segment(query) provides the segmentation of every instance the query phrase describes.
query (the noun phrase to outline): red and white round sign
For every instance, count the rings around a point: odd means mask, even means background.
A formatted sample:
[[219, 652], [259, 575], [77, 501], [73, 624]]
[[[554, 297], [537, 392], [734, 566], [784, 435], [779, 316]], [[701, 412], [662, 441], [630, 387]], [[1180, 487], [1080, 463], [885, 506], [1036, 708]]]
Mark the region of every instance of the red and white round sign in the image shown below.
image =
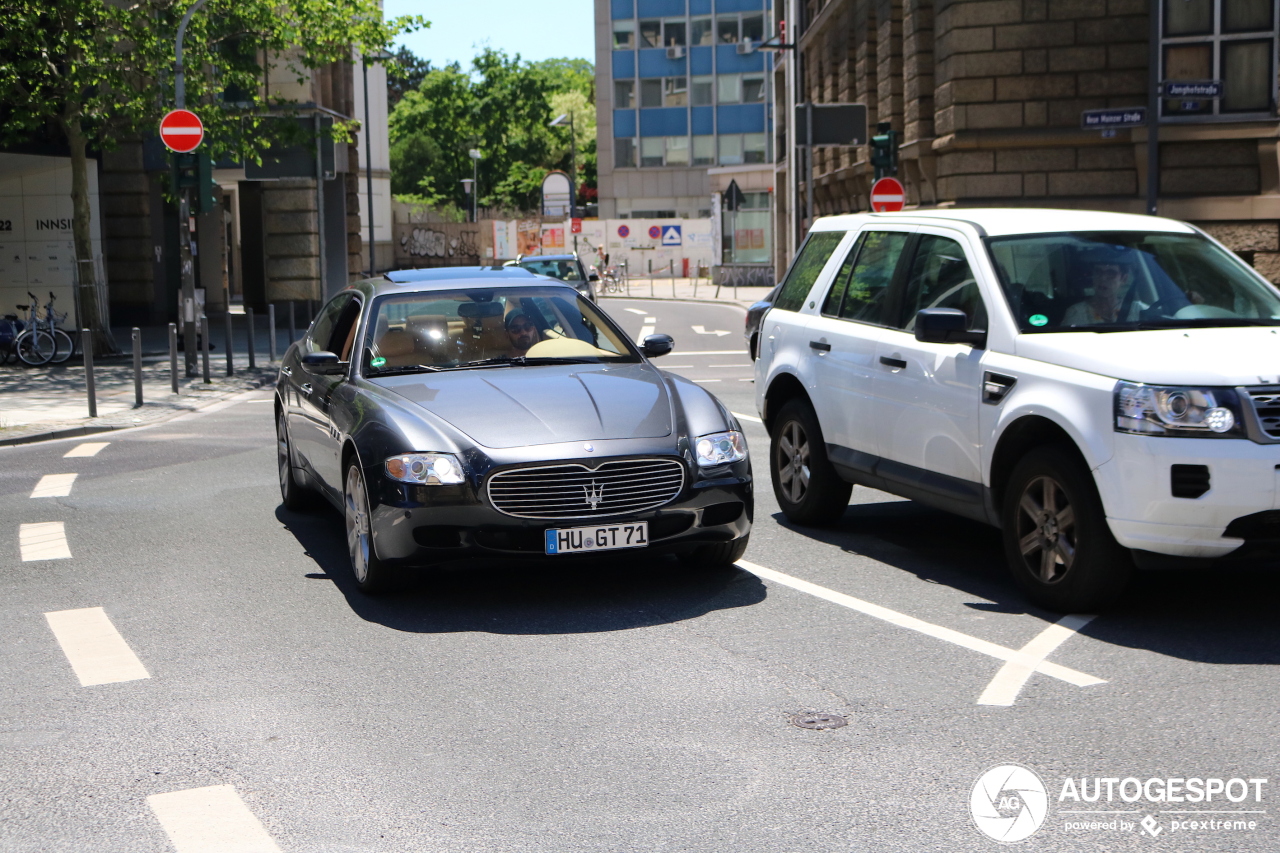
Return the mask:
[[884, 177], [876, 181], [872, 187], [870, 197], [872, 210], [876, 212], [897, 212], [903, 209], [905, 201], [905, 189], [901, 182], [892, 177]]
[[183, 109], [170, 111], [161, 121], [159, 131], [162, 142], [171, 150], [178, 153], [189, 153], [197, 149], [203, 140], [204, 129], [200, 120], [193, 112]]

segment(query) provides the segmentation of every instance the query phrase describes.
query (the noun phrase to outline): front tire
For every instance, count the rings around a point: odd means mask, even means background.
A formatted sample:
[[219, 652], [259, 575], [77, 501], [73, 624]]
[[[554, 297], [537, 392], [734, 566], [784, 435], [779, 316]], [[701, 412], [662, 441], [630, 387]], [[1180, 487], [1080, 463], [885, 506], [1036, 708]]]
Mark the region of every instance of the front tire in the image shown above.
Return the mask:
[[290, 511], [301, 512], [312, 508], [314, 504], [314, 495], [305, 487], [298, 483], [294, 469], [292, 447], [284, 412], [280, 410], [277, 414], [276, 425], [277, 441], [278, 475], [283, 506]]
[[1001, 519], [1006, 558], [1016, 584], [1033, 603], [1050, 610], [1067, 613], [1098, 611], [1115, 602], [1126, 586], [1133, 570], [1132, 556], [1112, 536], [1092, 475], [1080, 460], [1057, 446], [1033, 449], [1016, 466], [1006, 486]]
[[842, 480], [828, 460], [820, 426], [812, 407], [803, 399], [793, 399], [783, 406], [773, 425], [770, 452], [770, 471], [775, 496], [783, 512], [790, 521], [803, 525], [824, 525], [833, 523], [843, 516], [850, 500], [852, 485]]
[[358, 463], [353, 459], [347, 470], [344, 491], [344, 516], [349, 554], [356, 583], [363, 592], [371, 594], [384, 591], [391, 585], [393, 572], [388, 565], [377, 557], [373, 540], [371, 511], [364, 479]]

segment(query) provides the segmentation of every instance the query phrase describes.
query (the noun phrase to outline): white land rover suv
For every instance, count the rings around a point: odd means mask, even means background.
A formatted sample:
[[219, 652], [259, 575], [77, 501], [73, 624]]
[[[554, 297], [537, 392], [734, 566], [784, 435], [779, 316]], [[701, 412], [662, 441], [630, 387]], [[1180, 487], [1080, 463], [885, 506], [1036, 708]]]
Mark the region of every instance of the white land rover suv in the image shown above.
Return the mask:
[[830, 523], [843, 514], [855, 482], [999, 526], [1013, 577], [1031, 600], [1050, 609], [1077, 611], [1103, 607], [1120, 594], [1134, 566], [1280, 547], [1280, 291], [1222, 246], [1192, 226], [1162, 218], [1080, 211], [974, 209], [835, 216], [816, 221], [762, 324], [755, 378], [758, 408], [771, 437], [770, 470], [777, 499], [788, 519], [801, 524]]

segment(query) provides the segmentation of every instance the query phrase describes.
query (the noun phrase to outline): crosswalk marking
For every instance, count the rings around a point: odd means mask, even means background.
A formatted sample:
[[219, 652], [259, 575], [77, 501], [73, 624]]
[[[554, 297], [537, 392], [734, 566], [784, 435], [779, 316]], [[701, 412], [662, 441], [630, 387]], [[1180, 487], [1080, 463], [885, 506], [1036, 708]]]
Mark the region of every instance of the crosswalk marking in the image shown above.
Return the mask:
[[104, 448], [108, 446], [109, 442], [89, 442], [77, 445], [65, 454], [63, 458], [68, 458], [91, 457], [95, 456]]
[[149, 673], [111, 622], [101, 606], [45, 613], [48, 623], [82, 686], [88, 686], [150, 678]]
[[178, 853], [281, 853], [278, 846], [231, 785], [217, 785], [148, 796], [147, 801]]
[[69, 496], [74, 482], [78, 475], [74, 473], [58, 474], [44, 475], [37, 484], [30, 496], [32, 498], [56, 497]]
[[21, 560], [25, 562], [45, 560], [68, 559], [72, 557], [67, 542], [63, 522], [45, 522], [19, 525], [19, 541]]

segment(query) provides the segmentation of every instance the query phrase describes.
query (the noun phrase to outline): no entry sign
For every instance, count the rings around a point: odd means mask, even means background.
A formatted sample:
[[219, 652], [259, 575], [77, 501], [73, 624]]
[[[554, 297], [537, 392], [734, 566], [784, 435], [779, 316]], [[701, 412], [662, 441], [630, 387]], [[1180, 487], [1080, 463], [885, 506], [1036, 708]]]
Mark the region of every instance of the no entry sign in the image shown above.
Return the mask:
[[870, 198], [872, 210], [876, 212], [897, 212], [903, 209], [905, 201], [905, 190], [900, 181], [891, 177], [885, 177], [876, 181], [872, 186]]
[[170, 111], [161, 121], [159, 131], [162, 142], [171, 150], [178, 153], [189, 153], [195, 150], [202, 142], [204, 131], [201, 121], [193, 112], [183, 109]]

